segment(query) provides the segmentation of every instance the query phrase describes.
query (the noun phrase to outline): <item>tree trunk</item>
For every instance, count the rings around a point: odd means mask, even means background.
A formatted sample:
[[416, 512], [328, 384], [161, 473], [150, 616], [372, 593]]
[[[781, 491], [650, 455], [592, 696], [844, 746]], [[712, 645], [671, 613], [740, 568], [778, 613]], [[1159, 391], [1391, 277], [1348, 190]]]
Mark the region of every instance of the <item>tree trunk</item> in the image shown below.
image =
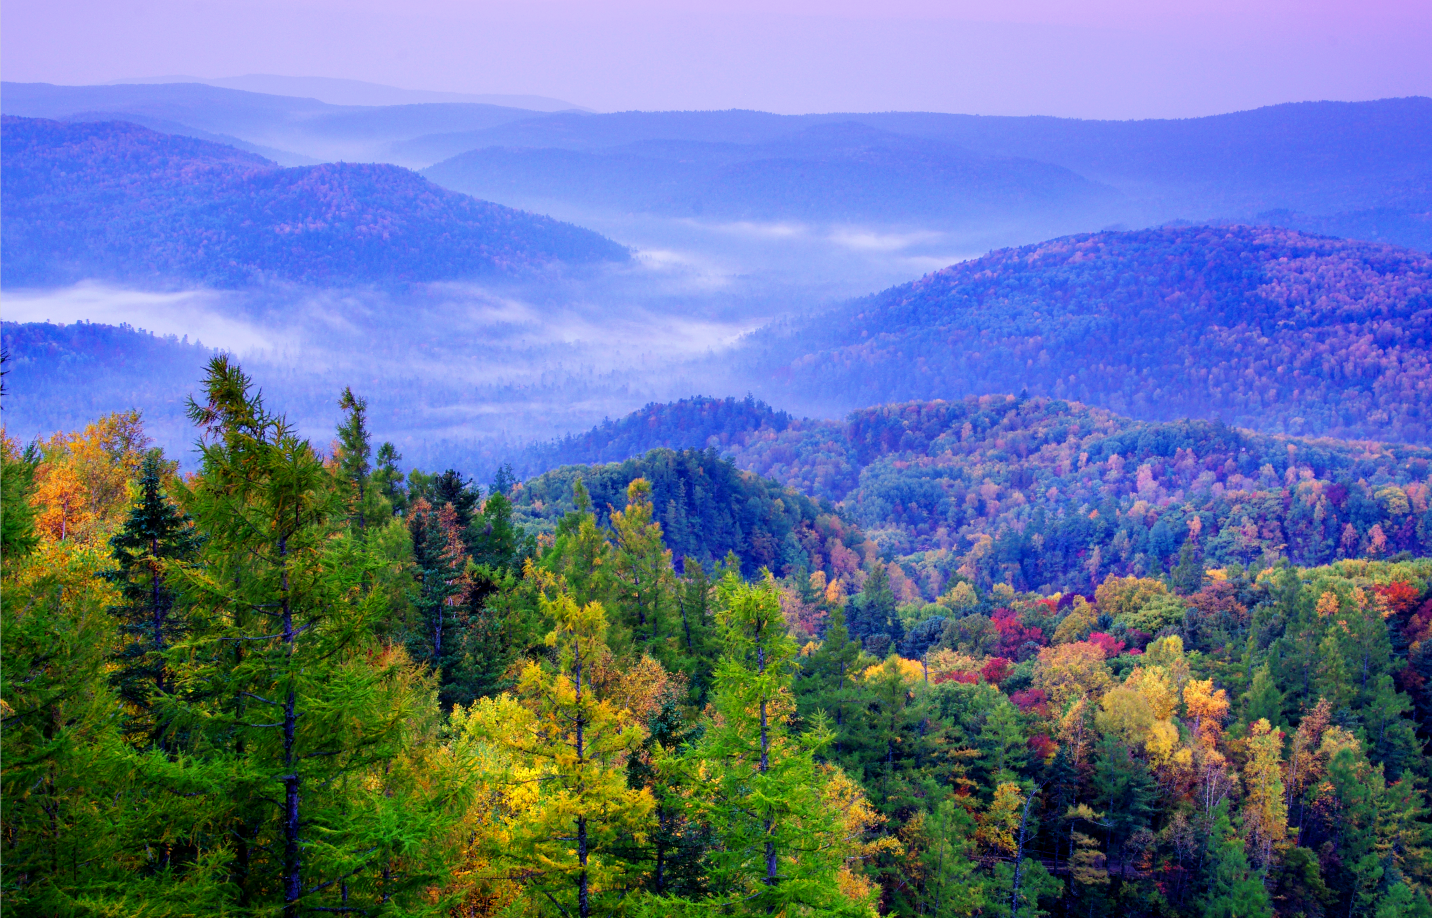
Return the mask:
[[1022, 872], [1023, 851], [1028, 813], [1039, 788], [1037, 786], [1030, 794], [1025, 803], [1022, 814], [1017, 837], [1017, 846], [1014, 869], [1011, 918], [1017, 918], [1019, 903], [1019, 890]]
[[[284, 861], [283, 876], [284, 898], [284, 918], [297, 918], [299, 911], [298, 901], [302, 894], [300, 840], [300, 801], [295, 749], [297, 715], [295, 690], [290, 680], [285, 700], [283, 723], [285, 773], [282, 777], [285, 790], [284, 819]], [[280, 538], [278, 544], [280, 558], [284, 559], [281, 577], [282, 611], [282, 635], [285, 645], [286, 677], [291, 680], [293, 673], [292, 661], [296, 639], [286, 566], [287, 547], [285, 538]]]

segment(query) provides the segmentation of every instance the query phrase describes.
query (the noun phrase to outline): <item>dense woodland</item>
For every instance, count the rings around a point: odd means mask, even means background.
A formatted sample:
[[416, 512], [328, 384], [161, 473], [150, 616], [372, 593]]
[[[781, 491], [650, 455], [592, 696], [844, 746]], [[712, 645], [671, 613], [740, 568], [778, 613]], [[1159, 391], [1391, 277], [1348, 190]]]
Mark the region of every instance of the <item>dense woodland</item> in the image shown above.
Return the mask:
[[[203, 444], [201, 464], [186, 474], [149, 445], [138, 415], [109, 415], [76, 432], [3, 447], [3, 818], [4, 896], [10, 911], [48, 915], [937, 915], [1432, 916], [1432, 824], [1426, 800], [1432, 733], [1432, 560], [1361, 543], [1330, 565], [1262, 552], [1248, 563], [1214, 563], [1216, 535], [1186, 520], [1174, 564], [1130, 577], [1108, 572], [1091, 591], [1052, 593], [978, 571], [915, 584], [935, 601], [909, 600], [910, 577], [850, 516], [734, 469], [711, 452], [663, 450], [635, 462], [519, 484], [504, 472], [483, 489], [455, 470], [401, 474], [395, 449], [372, 442], [364, 399], [342, 392], [343, 421], [328, 445], [301, 440], [231, 360], [217, 357], [188, 410]], [[985, 403], [893, 408], [854, 424], [856, 450], [922, 449], [956, 418], [993, 429], [1014, 411], [1137, 451], [1140, 437], [1098, 414], [999, 398]], [[1264, 469], [1240, 464], [1247, 441], [1216, 475], [1227, 496], [1245, 480], [1295, 503], [1307, 485], [1343, 509], [1319, 470], [1371, 474], [1336, 457]], [[1242, 434], [1192, 424], [1177, 449], [1231, 448]], [[664, 528], [674, 505], [698, 534], [726, 519], [725, 541]], [[760, 556], [761, 534], [794, 540], [805, 555]], [[1115, 456], [1080, 447], [1076, 471]], [[1411, 481], [1399, 493], [1425, 514]]]
[[98, 279], [181, 286], [239, 287], [272, 280], [320, 285], [442, 281], [530, 270], [555, 261], [582, 262], [625, 261], [628, 250], [592, 231], [442, 189], [409, 170], [386, 164], [335, 163], [289, 168], [221, 144], [157, 132], [126, 122], [71, 123], [6, 116], [3, 121], [3, 264], [6, 286], [43, 286]]
[[1432, 443], [1432, 257], [1425, 253], [1265, 227], [1188, 226], [1079, 235], [990, 253], [816, 317], [792, 323], [785, 334], [753, 337], [743, 358], [752, 361], [753, 379], [775, 378], [755, 388], [778, 404], [807, 406], [818, 414], [895, 401], [1022, 391], [1083, 402], [1150, 421], [1200, 417], [1274, 433]]

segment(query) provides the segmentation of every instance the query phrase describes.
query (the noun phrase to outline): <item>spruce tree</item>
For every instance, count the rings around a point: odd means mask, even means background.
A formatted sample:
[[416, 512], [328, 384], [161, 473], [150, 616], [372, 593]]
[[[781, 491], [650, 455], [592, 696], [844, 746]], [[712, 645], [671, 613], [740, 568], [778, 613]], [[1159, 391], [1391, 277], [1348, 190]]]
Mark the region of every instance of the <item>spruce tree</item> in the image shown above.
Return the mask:
[[845, 764], [854, 764], [852, 757], [861, 741], [857, 738], [866, 727], [866, 721], [861, 690], [854, 681], [862, 659], [859, 644], [849, 638], [843, 609], [838, 606], [830, 612], [828, 624], [820, 646], [814, 653], [802, 658], [799, 677], [794, 684], [798, 713], [806, 723], [813, 722], [817, 714], [824, 714], [834, 733], [831, 755]]
[[156, 698], [173, 692], [174, 680], [165, 654], [188, 630], [187, 616], [176, 609], [176, 594], [170, 567], [193, 560], [201, 544], [190, 517], [178, 509], [163, 491], [165, 464], [157, 449], [145, 455], [138, 480], [139, 495], [119, 532], [110, 539], [112, 557], [118, 567], [103, 574], [118, 589], [121, 602], [108, 610], [118, 620], [121, 643], [110, 678], [130, 712], [126, 720], [126, 733], [139, 745], [163, 744], [164, 718], [156, 712]]
[[1207, 918], [1273, 918], [1273, 912], [1267, 891], [1249, 866], [1244, 841], [1235, 831], [1228, 813], [1228, 805], [1226, 799], [1218, 805], [1209, 842], [1210, 849], [1205, 868], [1208, 884], [1203, 903], [1203, 915]]
[[372, 470], [370, 462], [372, 453], [370, 437], [366, 426], [367, 400], [355, 396], [350, 388], [345, 388], [339, 401], [344, 417], [337, 428], [338, 448], [336, 456], [339, 477], [351, 490], [349, 501], [349, 517], [353, 526], [360, 531], [366, 528], [371, 515], [374, 523], [379, 522], [375, 507], [369, 507], [373, 495], [369, 488], [369, 481]]

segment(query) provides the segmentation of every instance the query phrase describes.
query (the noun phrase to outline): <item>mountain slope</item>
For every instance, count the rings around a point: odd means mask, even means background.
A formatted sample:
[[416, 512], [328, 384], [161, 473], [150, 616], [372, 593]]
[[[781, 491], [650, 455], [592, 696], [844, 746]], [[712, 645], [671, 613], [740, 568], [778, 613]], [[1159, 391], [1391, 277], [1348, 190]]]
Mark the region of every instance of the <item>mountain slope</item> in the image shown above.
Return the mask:
[[844, 309], [749, 337], [738, 375], [761, 382], [757, 395], [816, 413], [838, 413], [860, 405], [1021, 389], [1112, 409], [1141, 419], [1212, 418], [1264, 431], [1432, 443], [1432, 256], [1388, 246], [1328, 239], [1281, 229], [1228, 226], [1171, 228], [1075, 236], [993, 253], [861, 300]]
[[450, 280], [494, 272], [530, 269], [552, 261], [585, 262], [626, 259], [625, 249], [591, 231], [440, 189], [408, 170], [386, 165], [333, 164], [285, 169], [259, 157], [212, 143], [162, 134], [125, 122], [67, 123], [5, 116], [3, 123], [3, 269], [8, 286], [59, 284], [91, 277], [150, 282], [184, 282], [234, 288], [267, 277], [309, 283], [345, 284]]
[[[885, 405], [853, 411], [844, 421], [801, 419], [771, 424], [772, 416], [749, 408], [713, 424], [711, 445], [744, 470], [838, 505], [929, 598], [956, 573], [984, 585], [1005, 581], [1019, 588], [1090, 590], [1106, 576], [1168, 572], [1186, 543], [1214, 567], [1288, 559], [1297, 564], [1321, 564], [1340, 558], [1432, 553], [1432, 449], [1263, 435], [1207, 421], [1142, 422], [1058, 399], [988, 395], [961, 400]], [[645, 448], [635, 433], [645, 430], [652, 444], [692, 426], [693, 404], [685, 402], [645, 409], [572, 441], [596, 445], [604, 430], [638, 457]], [[541, 483], [535, 500], [550, 500], [551, 487]], [[708, 402], [704, 415], [716, 419], [718, 402]], [[740, 417], [750, 425], [743, 433], [731, 423]]]

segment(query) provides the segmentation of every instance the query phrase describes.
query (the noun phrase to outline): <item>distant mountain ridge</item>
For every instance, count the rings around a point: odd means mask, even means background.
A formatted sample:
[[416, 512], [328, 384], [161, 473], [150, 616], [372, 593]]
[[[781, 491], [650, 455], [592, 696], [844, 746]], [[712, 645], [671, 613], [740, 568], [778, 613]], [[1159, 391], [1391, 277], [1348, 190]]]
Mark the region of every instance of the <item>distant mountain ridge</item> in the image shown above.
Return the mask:
[[1280, 228], [1235, 226], [1180, 227], [1078, 235], [988, 254], [830, 312], [747, 337], [743, 353], [722, 358], [736, 378], [753, 380], [755, 395], [812, 413], [829, 415], [863, 405], [1010, 391], [1072, 399], [1142, 419], [1213, 418], [1267, 432], [1432, 444], [1432, 256], [1407, 249], [1314, 236]]
[[159, 133], [126, 122], [62, 122], [3, 117], [3, 266], [6, 286], [53, 285], [94, 278], [161, 284], [178, 282], [237, 288], [266, 278], [312, 284], [399, 283], [453, 280], [494, 273], [530, 270], [549, 263], [626, 260], [626, 249], [597, 234], [565, 223], [478, 200], [436, 186], [404, 168], [378, 164], [328, 164], [284, 169], [261, 157], [204, 141]]
[[[1130, 121], [1091, 121], [1046, 117], [1004, 117], [912, 112], [854, 113], [784, 116], [758, 112], [630, 112], [596, 115], [559, 113], [462, 132], [416, 138], [400, 146], [418, 158], [455, 157], [428, 170], [435, 180], [468, 190], [507, 191], [516, 202], [533, 193], [537, 176], [551, 176], [555, 184], [548, 196], [561, 196], [574, 206], [635, 208], [667, 213], [674, 206], [668, 197], [622, 180], [632, 161], [657, 141], [700, 151], [703, 145], [726, 144], [749, 148], [735, 157], [759, 162], [761, 146], [787, 141], [813, 129], [849, 124], [914, 141], [960, 150], [966, 161], [1032, 161], [1122, 194], [1115, 207], [1090, 208], [1086, 201], [1044, 201], [1046, 216], [1061, 216], [1090, 228], [1105, 222], [1139, 226], [1179, 219], [1265, 222], [1432, 249], [1432, 98], [1415, 97], [1354, 103], [1295, 103], [1202, 118]], [[676, 201], [693, 201], [705, 186], [704, 210], [722, 213], [749, 210], [759, 196], [741, 197], [742, 187], [722, 188], [721, 174], [733, 156], [730, 149], [687, 157], [684, 171], [663, 170], [662, 180], [683, 185]], [[857, 185], [812, 173], [811, 198], [829, 197], [823, 219], [838, 220], [873, 216], [845, 206], [844, 196]], [[591, 171], [613, 180], [616, 187], [565, 185], [570, 172]], [[929, 184], [929, 216], [940, 218], [943, 202], [937, 171]], [[919, 156], [904, 156], [900, 168], [922, 176]], [[773, 170], [766, 184], [779, 180], [782, 158], [770, 157]], [[1026, 201], [1016, 194], [1006, 215], [1016, 217]], [[822, 161], [808, 149], [798, 157], [802, 163]]]
[[981, 218], [1034, 218], [1071, 209], [1092, 215], [1118, 201], [1119, 193], [1064, 168], [1025, 158], [984, 156], [946, 142], [893, 133], [853, 121], [815, 124], [798, 132], [757, 143], [734, 143], [687, 140], [646, 140], [601, 150], [485, 148], [465, 153], [424, 170], [437, 183], [483, 197], [540, 205], [544, 201], [580, 202], [586, 205], [679, 217], [700, 216], [710, 219], [783, 220], [898, 223], [962, 223]]
[[195, 83], [59, 86], [48, 83], [0, 83], [0, 109], [7, 115], [68, 121], [131, 121], [165, 132], [247, 146], [287, 166], [334, 160], [384, 162], [407, 166], [429, 165], [389, 155], [393, 143], [432, 133], [479, 129], [544, 114], [533, 110], [484, 103], [456, 102], [409, 103], [378, 106], [329, 104], [306, 96], [280, 95]]
[[[419, 169], [443, 163], [434, 180], [505, 203], [580, 217], [589, 212], [658, 214], [690, 217], [881, 221], [958, 224], [962, 195], [1002, 188], [1007, 210], [978, 211], [964, 224], [1001, 246], [1111, 226], [1141, 227], [1177, 220], [1257, 222], [1432, 250], [1432, 98], [1416, 97], [1358, 102], [1303, 102], [1198, 118], [1101, 121], [1051, 117], [1001, 117], [922, 112], [831, 113], [790, 115], [745, 111], [583, 113], [536, 111], [513, 105], [437, 102], [385, 105], [331, 105], [303, 96], [300, 82], [245, 82], [243, 86], [296, 93], [286, 96], [191, 83], [76, 86], [4, 83], [0, 106], [6, 114], [67, 120], [129, 120], [163, 131], [231, 143], [291, 166], [331, 160], [388, 162]], [[786, 143], [803, 133], [850, 124], [904, 139], [904, 150], [870, 142], [870, 155], [845, 170], [831, 170], [831, 157], [807, 148], [790, 156], [763, 155], [757, 147]], [[905, 190], [899, 207], [874, 208], [859, 197], [871, 180]], [[940, 146], [943, 166], [909, 152], [914, 141]], [[963, 169], [972, 186], [946, 194]], [[1036, 221], [1025, 216], [1036, 203], [1044, 208]], [[914, 194], [923, 187], [928, 211]], [[735, 159], [747, 163], [728, 176]]]

